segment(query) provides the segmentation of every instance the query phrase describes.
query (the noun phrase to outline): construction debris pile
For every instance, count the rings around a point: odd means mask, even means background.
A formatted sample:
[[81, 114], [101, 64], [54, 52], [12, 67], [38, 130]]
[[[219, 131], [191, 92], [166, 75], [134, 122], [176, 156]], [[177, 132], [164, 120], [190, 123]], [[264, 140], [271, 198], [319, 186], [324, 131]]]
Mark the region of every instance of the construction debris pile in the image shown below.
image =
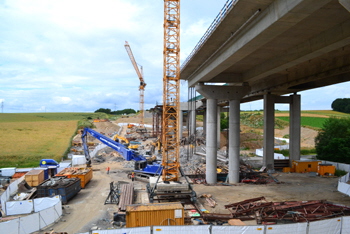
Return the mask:
[[70, 167], [71, 168], [66, 168], [55, 175], [57, 176], [61, 176], [76, 175], [83, 175], [89, 172], [91, 169], [86, 168], [82, 168]]
[[324, 200], [302, 201], [269, 202], [263, 197], [259, 197], [250, 199], [239, 202], [226, 205], [224, 206], [231, 214], [225, 214], [203, 213], [202, 216], [204, 220], [230, 219], [251, 220], [256, 220], [257, 224], [279, 224], [286, 223], [307, 222], [320, 220], [337, 217], [350, 215], [350, 207], [336, 205], [329, 203]]
[[69, 185], [77, 180], [76, 178], [57, 177], [56, 177], [51, 177], [51, 178], [45, 181], [37, 187], [55, 188], [60, 187], [64, 187]]
[[[198, 184], [206, 184], [205, 176], [206, 172], [205, 155], [205, 149], [201, 146], [196, 148], [196, 151], [193, 155], [189, 156], [189, 150], [184, 147], [181, 148], [181, 166], [184, 174], [191, 178], [193, 183]], [[273, 176], [262, 171], [256, 171], [252, 169], [252, 167], [242, 160], [240, 162], [240, 183], [259, 184], [266, 184], [274, 182], [279, 183]], [[218, 152], [217, 173], [218, 183], [223, 184], [227, 181], [228, 169], [228, 159], [224, 152]]]

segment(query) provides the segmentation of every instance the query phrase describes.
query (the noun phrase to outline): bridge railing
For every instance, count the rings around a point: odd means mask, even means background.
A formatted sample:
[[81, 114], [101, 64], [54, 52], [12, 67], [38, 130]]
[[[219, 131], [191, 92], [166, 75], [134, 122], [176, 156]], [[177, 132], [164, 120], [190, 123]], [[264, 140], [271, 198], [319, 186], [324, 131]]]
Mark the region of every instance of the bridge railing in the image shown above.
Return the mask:
[[229, 11], [234, 5], [238, 0], [227, 0], [227, 1], [224, 6], [211, 24], [207, 30], [197, 44], [189, 55], [181, 66], [182, 69], [189, 61], [197, 51], [198, 50], [199, 50], [204, 43], [210, 36], [220, 23]]

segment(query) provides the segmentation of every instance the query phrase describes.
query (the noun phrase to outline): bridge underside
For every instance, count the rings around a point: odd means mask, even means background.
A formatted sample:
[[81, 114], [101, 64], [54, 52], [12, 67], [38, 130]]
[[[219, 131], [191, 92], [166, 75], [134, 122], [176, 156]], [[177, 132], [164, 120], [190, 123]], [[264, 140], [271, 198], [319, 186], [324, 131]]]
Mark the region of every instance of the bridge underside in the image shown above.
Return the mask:
[[267, 0], [261, 1], [238, 0], [211, 35], [189, 61], [184, 63], [181, 72], [181, 79], [188, 80], [190, 86], [194, 86], [198, 83], [230, 83], [240, 85], [246, 82], [252, 89], [240, 102], [245, 102], [262, 99], [264, 94], [268, 93], [282, 95], [344, 82], [350, 80], [350, 12], [337, 0], [320, 0], [316, 1], [306, 0], [284, 1]]
[[[350, 81], [350, 5], [348, 0], [295, 0], [291, 1], [271, 0], [235, 0], [231, 9], [226, 9], [226, 13], [206, 37], [202, 38], [202, 42], [184, 63], [180, 75], [181, 79], [187, 80], [190, 87], [195, 87], [196, 91], [204, 95], [203, 106], [206, 110], [206, 151], [207, 170], [206, 179], [208, 183], [216, 183], [216, 158], [219, 126], [218, 106], [230, 106], [229, 131], [229, 183], [238, 183], [239, 161], [239, 121], [240, 103], [264, 99], [264, 164], [268, 170], [274, 170], [274, 103], [285, 103], [290, 105], [290, 160], [300, 160], [300, 96], [297, 92], [339, 83]], [[226, 83], [228, 86], [217, 86], [213, 83]]]

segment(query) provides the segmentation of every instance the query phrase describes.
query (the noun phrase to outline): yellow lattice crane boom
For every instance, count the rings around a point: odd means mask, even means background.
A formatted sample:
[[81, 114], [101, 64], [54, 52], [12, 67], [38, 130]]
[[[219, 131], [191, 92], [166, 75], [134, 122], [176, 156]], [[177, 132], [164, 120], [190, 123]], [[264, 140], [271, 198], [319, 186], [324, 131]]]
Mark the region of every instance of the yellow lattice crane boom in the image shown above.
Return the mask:
[[179, 155], [179, 133], [178, 129], [179, 125], [180, 89], [180, 0], [164, 0], [164, 37], [163, 62], [164, 66], [163, 71], [163, 100], [162, 145], [163, 145], [162, 152], [162, 164], [163, 168], [162, 179], [164, 181], [178, 181], [180, 176], [179, 166], [180, 168]]
[[180, 168], [180, 138], [178, 129], [180, 125], [180, 49], [180, 0], [164, 0], [164, 41], [163, 60], [164, 64], [163, 75], [163, 101], [162, 124], [162, 175], [157, 177], [150, 177], [150, 182], [147, 186], [150, 202], [157, 200], [162, 201], [167, 200], [171, 201], [174, 200], [191, 199], [193, 202], [196, 198], [196, 194], [188, 180]]
[[139, 101], [140, 107], [140, 115], [139, 128], [144, 128], [144, 91], [146, 84], [143, 77], [143, 73], [142, 66], [141, 67], [141, 72], [138, 65], [139, 64], [137, 64], [132, 52], [131, 48], [127, 41], [125, 41], [125, 48], [134, 67], [137, 74], [139, 78], [140, 83], [139, 87], [140, 95], [140, 103]]

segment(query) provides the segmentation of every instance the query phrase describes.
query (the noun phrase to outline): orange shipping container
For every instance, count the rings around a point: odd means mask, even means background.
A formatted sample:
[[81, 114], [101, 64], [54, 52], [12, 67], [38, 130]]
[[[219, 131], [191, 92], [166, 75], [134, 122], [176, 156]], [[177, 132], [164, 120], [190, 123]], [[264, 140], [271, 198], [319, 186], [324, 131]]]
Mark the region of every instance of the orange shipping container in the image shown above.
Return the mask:
[[65, 176], [68, 178], [79, 178], [81, 182], [81, 188], [85, 188], [86, 184], [91, 180], [93, 176], [93, 172], [92, 168], [80, 168], [73, 167], [69, 168], [66, 168], [55, 175], [58, 176]]
[[318, 169], [318, 173], [320, 176], [329, 175], [334, 175], [335, 173], [335, 166], [334, 166], [331, 164], [319, 164]]
[[289, 167], [284, 167], [283, 170], [284, 173], [287, 173], [291, 172], [291, 168]]
[[292, 162], [292, 171], [293, 171], [297, 173], [301, 173], [316, 172], [318, 171], [318, 165], [322, 162], [320, 161], [314, 160], [304, 161], [298, 160], [296, 160]]
[[36, 170], [31, 170], [25, 174], [25, 180], [29, 186], [37, 186], [43, 182], [44, 180], [44, 170], [36, 169], [38, 170], [34, 169]]
[[181, 225], [184, 225], [184, 209], [180, 202], [171, 202], [167, 203], [145, 204], [134, 204], [126, 206], [126, 228], [132, 227], [155, 226]]

